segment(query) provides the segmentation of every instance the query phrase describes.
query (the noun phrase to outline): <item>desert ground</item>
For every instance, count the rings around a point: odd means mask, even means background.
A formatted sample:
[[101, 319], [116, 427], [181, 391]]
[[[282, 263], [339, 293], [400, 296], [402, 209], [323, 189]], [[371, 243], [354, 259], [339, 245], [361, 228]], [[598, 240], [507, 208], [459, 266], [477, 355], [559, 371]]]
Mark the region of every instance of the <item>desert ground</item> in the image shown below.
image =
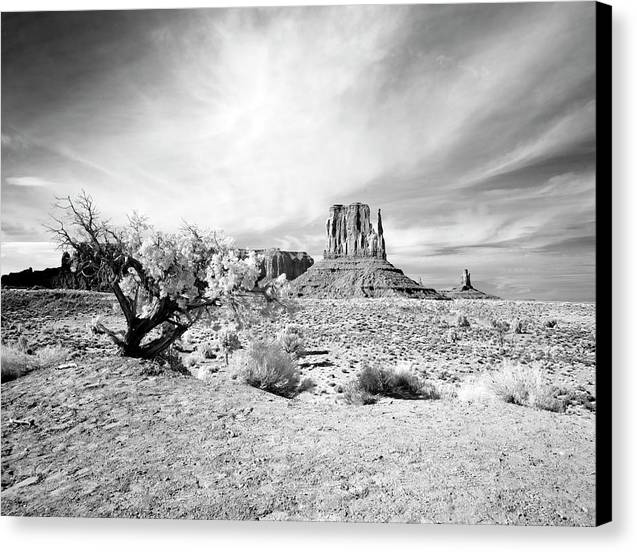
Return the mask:
[[[98, 313], [111, 326], [123, 325], [110, 294], [78, 291], [2, 290], [2, 340], [12, 344], [22, 337], [33, 350], [59, 344], [71, 351], [65, 362], [36, 370], [2, 385], [2, 514], [19, 516], [164, 517], [178, 518], [552, 525], [594, 525], [595, 515], [595, 304], [521, 301], [436, 301], [394, 298], [338, 300], [300, 299], [295, 311], [241, 332], [241, 341], [272, 337], [290, 322], [302, 328], [306, 353], [298, 361], [301, 374], [316, 385], [289, 399], [246, 385], [221, 356], [199, 361], [184, 374], [148, 361], [122, 358], [106, 337], [91, 334], [86, 328]], [[505, 362], [539, 366], [551, 384], [562, 390], [564, 410], [557, 412], [513, 404], [474, 392], [480, 377], [497, 369]], [[385, 397], [372, 405], [349, 404], [343, 392], [365, 363], [410, 367], [439, 390], [440, 399], [408, 400]], [[212, 330], [201, 324], [184, 337], [181, 355], [187, 355], [211, 337]], [[491, 321], [509, 321], [513, 328], [499, 334]], [[523, 333], [514, 333], [515, 320], [524, 320]]]

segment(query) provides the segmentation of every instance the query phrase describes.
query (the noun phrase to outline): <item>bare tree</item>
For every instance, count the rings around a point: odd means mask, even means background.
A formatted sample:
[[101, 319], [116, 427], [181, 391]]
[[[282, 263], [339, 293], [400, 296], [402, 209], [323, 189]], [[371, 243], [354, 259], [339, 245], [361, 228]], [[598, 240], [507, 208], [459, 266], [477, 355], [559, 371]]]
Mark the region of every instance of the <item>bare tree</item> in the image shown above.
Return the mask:
[[[83, 191], [77, 198], [58, 198], [56, 212], [47, 228], [61, 247], [74, 250], [75, 270], [88, 279], [107, 283], [114, 294], [126, 320], [127, 331], [112, 331], [99, 321], [93, 325], [94, 332], [108, 335], [125, 356], [151, 358], [161, 355], [177, 339], [206, 314], [212, 315], [215, 310], [226, 306], [241, 323], [243, 313], [263, 309], [252, 300], [258, 296], [266, 306], [286, 306], [279, 300], [277, 282], [272, 282], [264, 287], [253, 285], [244, 286], [249, 277], [229, 287], [225, 285], [223, 292], [210, 294], [210, 284], [215, 282], [207, 265], [215, 254], [224, 256], [225, 262], [218, 265], [217, 280], [228, 276], [233, 269], [246, 272], [253, 268], [246, 260], [237, 258], [236, 253], [216, 238], [216, 234], [206, 234], [195, 226], [186, 224], [179, 235], [189, 246], [209, 253], [195, 258], [188, 266], [189, 287], [187, 292], [182, 290], [166, 292], [166, 282], [184, 273], [176, 253], [172, 264], [158, 273], [157, 269], [149, 271], [139, 254], [139, 243], [133, 243], [126, 236], [139, 236], [145, 228], [149, 228], [144, 219], [137, 216], [130, 217], [126, 228], [117, 229], [109, 221], [102, 218], [92, 198]], [[154, 236], [158, 243], [154, 244], [158, 249], [170, 241], [171, 235], [156, 232]], [[209, 275], [207, 281], [200, 276], [205, 272]]]

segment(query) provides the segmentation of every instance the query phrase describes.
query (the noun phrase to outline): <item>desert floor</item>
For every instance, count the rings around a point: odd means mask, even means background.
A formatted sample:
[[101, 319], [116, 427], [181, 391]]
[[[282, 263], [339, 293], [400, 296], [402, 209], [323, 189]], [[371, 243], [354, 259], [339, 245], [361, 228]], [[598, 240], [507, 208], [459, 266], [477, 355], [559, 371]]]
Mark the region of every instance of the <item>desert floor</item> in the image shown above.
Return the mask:
[[[90, 335], [86, 325], [101, 312], [107, 324], [121, 325], [121, 317], [112, 309], [112, 295], [87, 292], [2, 290], [2, 339], [10, 343], [23, 334], [33, 348], [59, 343], [73, 351], [70, 361], [2, 384], [2, 515], [157, 517], [234, 519], [591, 525], [595, 522], [595, 305], [586, 304], [492, 301], [436, 301], [401, 299], [301, 300], [297, 311], [274, 323], [264, 322], [250, 331], [253, 336], [272, 337], [288, 321], [303, 327], [309, 354], [300, 359], [301, 372], [317, 386], [289, 400], [248, 386], [235, 378], [221, 359], [207, 361], [193, 371], [194, 377], [157, 369], [153, 363], [119, 357], [107, 338]], [[576, 389], [585, 400], [572, 402], [563, 414], [489, 400], [464, 400], [456, 392], [479, 373], [494, 369], [505, 359], [541, 365], [551, 382]], [[365, 362], [411, 365], [443, 392], [442, 399], [417, 401], [384, 398], [374, 405], [354, 406], [343, 401], [342, 388]], [[511, 321], [521, 317], [529, 322], [526, 334], [506, 333], [503, 343], [488, 322], [492, 319]], [[210, 330], [202, 326], [189, 333], [190, 348], [210, 337]], [[455, 327], [460, 313], [470, 321], [470, 328]], [[558, 322], [552, 329], [544, 325], [551, 318]]]

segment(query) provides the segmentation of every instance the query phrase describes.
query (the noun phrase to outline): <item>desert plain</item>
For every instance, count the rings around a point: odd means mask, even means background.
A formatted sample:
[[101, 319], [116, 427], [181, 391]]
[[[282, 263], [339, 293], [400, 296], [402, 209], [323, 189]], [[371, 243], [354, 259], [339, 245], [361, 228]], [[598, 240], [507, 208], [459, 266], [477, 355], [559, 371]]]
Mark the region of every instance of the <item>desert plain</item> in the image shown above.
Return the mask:
[[[301, 375], [314, 385], [289, 399], [246, 385], [222, 357], [199, 360], [182, 373], [153, 362], [120, 357], [108, 338], [91, 334], [87, 328], [97, 315], [114, 327], [125, 325], [109, 293], [63, 290], [7, 290], [2, 291], [2, 339], [12, 344], [22, 337], [33, 350], [59, 344], [71, 352], [64, 362], [36, 370], [2, 385], [2, 515], [436, 523], [552, 525], [595, 525], [595, 304], [489, 300], [440, 301], [402, 298], [350, 299], [298, 299], [292, 312], [241, 331], [241, 341], [274, 337], [287, 323], [301, 327], [306, 351], [297, 361]], [[562, 411], [550, 411], [505, 402], [480, 390], [479, 379], [507, 363], [539, 367], [549, 383], [564, 391]], [[347, 386], [365, 364], [409, 367], [439, 391], [439, 399], [415, 400], [382, 397], [374, 404], [350, 404], [344, 397]], [[215, 332], [202, 323], [185, 336], [178, 355], [187, 356]], [[510, 322], [508, 332], [494, 330], [493, 320]], [[517, 320], [525, 321], [522, 333], [513, 331]]]

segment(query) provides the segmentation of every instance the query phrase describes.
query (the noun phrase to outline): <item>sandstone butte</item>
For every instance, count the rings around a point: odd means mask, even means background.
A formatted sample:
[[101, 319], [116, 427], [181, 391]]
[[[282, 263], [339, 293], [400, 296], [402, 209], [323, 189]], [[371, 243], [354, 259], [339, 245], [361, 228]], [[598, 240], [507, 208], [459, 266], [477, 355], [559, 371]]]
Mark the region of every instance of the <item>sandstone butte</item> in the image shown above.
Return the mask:
[[402, 271], [387, 261], [385, 240], [380, 209], [378, 211], [376, 228], [372, 225], [369, 205], [358, 203], [354, 203], [347, 206], [336, 204], [331, 207], [325, 228], [326, 234], [326, 244], [323, 259], [315, 264], [293, 282], [292, 287], [297, 296], [328, 298], [404, 296], [408, 297], [432, 299], [445, 299], [433, 289], [424, 287], [406, 276]]

